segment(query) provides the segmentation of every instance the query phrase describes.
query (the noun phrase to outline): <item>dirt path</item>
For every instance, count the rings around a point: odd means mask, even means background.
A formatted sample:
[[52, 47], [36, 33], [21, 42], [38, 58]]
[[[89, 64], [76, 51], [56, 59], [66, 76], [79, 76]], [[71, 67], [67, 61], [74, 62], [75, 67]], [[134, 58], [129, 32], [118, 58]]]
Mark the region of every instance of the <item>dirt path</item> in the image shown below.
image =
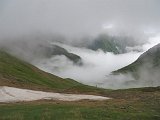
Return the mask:
[[1, 86], [0, 89], [0, 102], [12, 102], [27, 101], [42, 100], [40, 99], [47, 100], [53, 100], [70, 101], [75, 101], [87, 99], [90, 100], [106, 100], [111, 98], [106, 97], [91, 95], [85, 95], [71, 94], [67, 94], [57, 93], [47, 92], [37, 91], [25, 89], [14, 88], [14, 87]]

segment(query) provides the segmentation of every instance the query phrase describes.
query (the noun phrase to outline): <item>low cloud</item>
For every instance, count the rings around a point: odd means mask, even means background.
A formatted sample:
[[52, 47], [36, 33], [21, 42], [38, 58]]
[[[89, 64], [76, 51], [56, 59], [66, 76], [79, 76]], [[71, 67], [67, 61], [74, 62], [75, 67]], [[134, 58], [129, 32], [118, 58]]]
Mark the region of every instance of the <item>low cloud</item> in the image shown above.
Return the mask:
[[[97, 86], [105, 88], [110, 88], [114, 89], [125, 88], [139, 87], [148, 86], [155, 86], [158, 81], [157, 70], [153, 71], [153, 74], [150, 73], [147, 68], [142, 67], [139, 71], [140, 75], [139, 81], [136, 80], [130, 73], [126, 74], [114, 75], [110, 75], [111, 72], [121, 68], [133, 62], [145, 51], [152, 47], [157, 43], [160, 42], [160, 40], [158, 36], [154, 36], [156, 37], [151, 37], [147, 43], [141, 46], [139, 46], [142, 50], [142, 52], [131, 52], [133, 51], [124, 54], [120, 54], [116, 55], [112, 53], [108, 52], [104, 52], [100, 50], [96, 51], [94, 51], [84, 48], [80, 48], [74, 47], [67, 45], [61, 44], [57, 44], [66, 49], [70, 52], [78, 55], [82, 57], [83, 66], [77, 66], [74, 64], [64, 56], [54, 56], [50, 59], [46, 59], [34, 61], [33, 65], [34, 64], [40, 68], [46, 71], [64, 78], [71, 78], [76, 80], [82, 83], [90, 85]], [[153, 75], [155, 77], [150, 77]]]
[[82, 83], [97, 86], [99, 86], [99, 84], [103, 84], [104, 81], [106, 77], [106, 75], [113, 71], [123, 67], [131, 63], [138, 58], [138, 56], [142, 53], [132, 52], [124, 54], [116, 55], [115, 55], [112, 53], [105, 53], [102, 51], [101, 50], [97, 51], [93, 51], [88, 49], [82, 48], [77, 48], [69, 46], [63, 45], [62, 46], [64, 47], [71, 52], [72, 52], [82, 57], [83, 66], [78, 66], [74, 64], [64, 56], [55, 56], [50, 59], [36, 60], [33, 64], [46, 71], [57, 75], [66, 78], [71, 78], [76, 80]]
[[121, 73], [117, 75], [107, 75], [106, 77], [100, 86], [101, 87], [105, 88], [118, 89], [134, 88], [145, 87], [153, 87], [160, 86], [160, 82], [159, 77], [160, 79], [160, 73], [159, 75], [160, 68], [156, 67], [158, 68], [153, 67], [152, 69], [151, 65], [152, 67], [151, 63], [148, 63], [141, 66], [138, 68], [136, 74], [136, 78], [131, 72], [125, 73]]

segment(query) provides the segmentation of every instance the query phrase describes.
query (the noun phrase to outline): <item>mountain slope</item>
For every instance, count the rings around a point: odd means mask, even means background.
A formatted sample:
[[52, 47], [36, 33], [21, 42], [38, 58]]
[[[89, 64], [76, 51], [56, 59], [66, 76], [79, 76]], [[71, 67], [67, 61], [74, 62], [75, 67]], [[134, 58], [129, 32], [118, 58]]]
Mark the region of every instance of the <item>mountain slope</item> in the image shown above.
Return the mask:
[[113, 36], [105, 34], [102, 34], [100, 35], [89, 45], [88, 46], [89, 49], [96, 50], [100, 49], [104, 51], [105, 52], [114, 52], [112, 53], [117, 54], [126, 53], [127, 51], [127, 47], [132, 47], [143, 44], [142, 42], [137, 42], [137, 40], [132, 37], [128, 36]]
[[[150, 84], [154, 85], [158, 85], [160, 84], [159, 80], [160, 76], [159, 72], [160, 70], [160, 44], [157, 45], [151, 48], [140, 56], [136, 61], [129, 65], [125, 67], [113, 72], [113, 74], [131, 74], [136, 80], [148, 80], [146, 81], [150, 82]], [[147, 82], [145, 81], [146, 83], [147, 85]]]
[[147, 51], [142, 54], [136, 61], [129, 65], [114, 72], [117, 73], [123, 73], [130, 72], [134, 72], [139, 68], [145, 65], [145, 66], [153, 69], [155, 68], [159, 68], [160, 66], [160, 44], [157, 45], [152, 48], [151, 48]]
[[86, 91], [93, 90], [94, 92], [95, 88], [94, 87], [90, 87], [79, 83], [73, 80], [69, 79], [63, 79], [61, 78], [48, 73], [44, 72], [30, 64], [18, 59], [7, 53], [2, 51], [0, 51], [0, 86], [10, 86], [23, 88], [36, 89], [56, 91], [69, 91], [74, 89], [73, 93], [74, 92]]
[[17, 56], [30, 63], [32, 63], [32, 61], [37, 60], [44, 58], [50, 58], [57, 55], [64, 55], [66, 57], [75, 64], [77, 65], [81, 65], [82, 64], [82, 60], [81, 57], [75, 54], [69, 52], [65, 49], [59, 45], [53, 44], [49, 41], [33, 39], [27, 39], [26, 41], [22, 40], [18, 40], [10, 41], [7, 43], [1, 45], [0, 43], [0, 48], [6, 49], [4, 50], [7, 51], [15, 56]]
[[81, 65], [81, 57], [75, 54], [71, 53], [70, 53], [65, 49], [57, 45], [51, 45], [53, 46], [46, 48], [48, 49], [47, 52], [48, 56], [50, 57], [54, 55], [62, 55], [66, 56], [69, 60], [73, 61], [73, 63]]
[[96, 50], [100, 49], [104, 51], [105, 52], [112, 52], [116, 54], [119, 54], [120, 53], [118, 49], [114, 40], [112, 40], [114, 39], [109, 36], [105, 35], [101, 35], [99, 36], [94, 40], [92, 44], [90, 44], [88, 48], [93, 49], [91, 50]]

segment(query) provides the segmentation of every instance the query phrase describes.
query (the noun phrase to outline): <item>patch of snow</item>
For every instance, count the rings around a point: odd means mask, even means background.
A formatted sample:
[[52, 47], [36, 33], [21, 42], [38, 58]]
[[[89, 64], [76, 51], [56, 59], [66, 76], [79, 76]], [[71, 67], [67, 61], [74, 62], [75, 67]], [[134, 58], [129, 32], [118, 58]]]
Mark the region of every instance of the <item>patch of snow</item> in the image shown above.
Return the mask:
[[87, 99], [88, 100], [106, 100], [111, 98], [106, 97], [91, 95], [87, 95], [71, 94], [67, 94], [57, 93], [49, 92], [37, 91], [25, 89], [16, 88], [12, 87], [2, 86], [0, 88], [0, 102], [12, 102], [27, 101], [42, 100], [42, 99], [45, 100], [52, 100], [69, 101], [75, 101]]

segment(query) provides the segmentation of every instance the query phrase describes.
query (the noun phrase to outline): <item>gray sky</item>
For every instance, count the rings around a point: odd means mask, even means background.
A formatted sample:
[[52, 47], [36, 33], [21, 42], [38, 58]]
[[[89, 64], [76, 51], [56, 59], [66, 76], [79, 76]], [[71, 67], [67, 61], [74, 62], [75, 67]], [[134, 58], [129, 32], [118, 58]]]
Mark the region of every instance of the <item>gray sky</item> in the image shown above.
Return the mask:
[[115, 31], [113, 32], [122, 31], [127, 31], [128, 33], [133, 32], [137, 32], [145, 30], [145, 32], [150, 32], [157, 31], [160, 27], [160, 0], [0, 0], [0, 31], [1, 37], [11, 36], [14, 35], [18, 35], [35, 32], [54, 33], [59, 33], [67, 35], [73, 35], [73, 36], [85, 34], [91, 34], [91, 35], [102, 32]]

